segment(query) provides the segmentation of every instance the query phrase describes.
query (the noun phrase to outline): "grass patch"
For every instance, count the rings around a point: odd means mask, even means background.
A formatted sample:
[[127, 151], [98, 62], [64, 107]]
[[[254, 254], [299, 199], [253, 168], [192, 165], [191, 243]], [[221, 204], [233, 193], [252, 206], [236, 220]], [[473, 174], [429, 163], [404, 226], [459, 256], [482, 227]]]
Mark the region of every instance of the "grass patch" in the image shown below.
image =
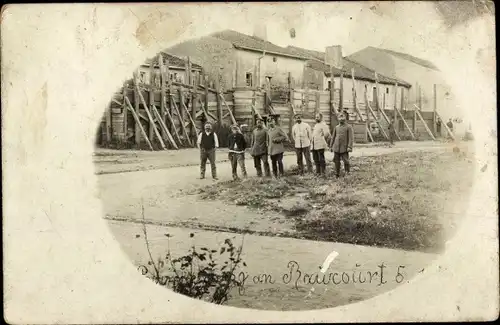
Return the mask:
[[452, 152], [419, 152], [401, 153], [353, 158], [351, 162], [351, 174], [336, 180], [333, 176], [333, 164], [327, 165], [327, 178], [318, 178], [313, 175], [297, 176], [297, 168], [293, 167], [287, 171], [285, 177], [279, 180], [274, 180], [263, 178], [250, 178], [237, 182], [231, 181], [218, 183], [195, 191], [202, 199], [221, 200], [234, 204], [262, 210], [276, 211], [294, 220], [297, 237], [307, 239], [340, 242], [418, 251], [435, 252], [443, 250], [448, 224], [442, 213], [445, 199], [450, 199], [454, 188], [460, 183], [462, 190], [472, 181], [472, 166], [471, 161], [462, 156]]

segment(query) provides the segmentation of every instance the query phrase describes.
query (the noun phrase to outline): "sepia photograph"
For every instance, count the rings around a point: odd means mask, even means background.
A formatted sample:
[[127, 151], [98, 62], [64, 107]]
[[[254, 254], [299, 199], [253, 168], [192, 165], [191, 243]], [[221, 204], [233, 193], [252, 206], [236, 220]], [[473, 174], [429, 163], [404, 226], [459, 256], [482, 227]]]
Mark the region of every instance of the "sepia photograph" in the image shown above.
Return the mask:
[[[409, 48], [403, 53], [395, 44], [376, 46], [364, 38], [340, 41], [325, 31], [322, 35], [311, 35], [309, 29], [276, 29], [274, 20], [243, 23], [177, 43], [146, 59], [112, 96], [96, 135], [94, 160], [106, 219], [113, 234], [141, 274], [157, 284], [181, 294], [217, 304], [267, 310], [304, 310], [334, 307], [368, 299], [408, 282], [442, 254], [460, 222], [473, 181], [474, 159], [474, 132], [445, 77], [430, 57], [421, 57]], [[443, 10], [445, 18], [457, 13]], [[314, 46], [308, 40], [315, 36]], [[437, 10], [445, 4], [436, 3]]]
[[5, 321], [15, 324], [60, 324], [149, 323], [478, 321], [498, 318], [499, 304], [495, 9], [492, 0], [467, 1], [396, 1], [225, 3], [73, 4], [6, 5], [1, 10], [3, 221]]

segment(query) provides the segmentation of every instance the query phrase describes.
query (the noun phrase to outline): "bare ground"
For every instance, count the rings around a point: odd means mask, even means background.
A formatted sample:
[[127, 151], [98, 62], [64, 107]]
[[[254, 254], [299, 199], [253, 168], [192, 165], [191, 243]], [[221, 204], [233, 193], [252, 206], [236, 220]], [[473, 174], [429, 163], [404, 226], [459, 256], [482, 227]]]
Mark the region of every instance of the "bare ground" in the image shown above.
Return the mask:
[[[210, 179], [198, 180], [198, 156], [195, 150], [173, 152], [119, 152], [103, 153], [95, 158], [99, 182], [101, 199], [111, 230], [135, 265], [143, 264], [147, 256], [144, 243], [136, 234], [140, 232], [141, 205], [145, 206], [147, 222], [150, 230], [155, 254], [162, 254], [166, 246], [165, 232], [175, 233], [174, 242], [170, 243], [177, 255], [183, 255], [189, 247], [189, 232], [195, 232], [198, 241], [216, 248], [225, 237], [239, 237], [238, 233], [247, 232], [244, 253], [251, 274], [271, 273], [278, 277], [287, 271], [287, 264], [291, 259], [299, 262], [304, 272], [314, 272], [332, 249], [341, 253], [334, 269], [340, 272], [357, 269], [372, 270], [382, 262], [391, 266], [386, 275], [393, 279], [398, 265], [405, 265], [405, 281], [420, 273], [437, 255], [417, 252], [339, 243], [338, 242], [301, 240], [296, 238], [314, 238], [303, 229], [318, 229], [314, 224], [303, 223], [306, 227], [300, 229], [300, 218], [289, 216], [282, 211], [257, 206], [252, 208], [221, 197], [212, 200], [200, 199], [195, 192], [200, 188], [215, 186], [222, 189], [230, 183], [230, 169], [227, 163], [218, 164], [220, 182], [215, 182]], [[433, 181], [428, 186], [443, 202], [440, 215], [446, 219], [448, 226], [443, 228], [451, 233], [453, 228], [460, 220], [460, 213], [467, 202], [467, 184], [473, 169], [473, 159], [467, 145], [461, 146], [461, 152], [454, 156], [453, 146], [433, 143], [398, 143], [395, 148], [357, 148], [353, 154], [353, 163], [357, 168], [350, 180], [354, 186], [362, 179], [369, 187], [349, 196], [351, 201], [360, 200], [358, 196], [362, 196], [362, 203], [368, 203], [367, 195], [372, 191], [372, 199], [380, 210], [390, 194], [381, 191], [365, 170], [377, 165], [377, 156], [400, 152], [414, 153], [423, 152], [448, 155], [451, 165], [439, 164], [440, 158], [433, 158], [439, 167], [423, 173], [424, 178], [407, 179], [408, 171], [416, 171], [426, 158], [413, 165], [396, 169], [406, 171], [401, 175], [385, 165], [388, 183], [398, 179], [398, 183], [415, 187], [410, 191], [396, 188], [404, 198], [419, 192], [420, 183], [437, 177], [439, 182]], [[302, 283], [298, 288], [278, 283], [272, 285], [250, 282], [244, 294], [236, 293], [229, 303], [230, 306], [280, 310], [299, 310], [332, 307], [368, 298], [396, 287], [397, 283], [391, 281], [382, 286], [353, 284], [334, 286], [322, 286], [310, 295], [311, 285]], [[302, 197], [318, 206], [328, 202], [327, 195], [310, 193], [308, 186]], [[292, 177], [297, 183], [294, 187], [307, 186], [313, 179]], [[286, 156], [284, 168], [289, 169], [295, 164], [294, 156]], [[252, 164], [246, 163], [252, 176]], [[450, 194], [441, 188], [448, 185]], [[170, 168], [183, 164], [190, 167]], [[323, 206], [313, 211], [326, 211]], [[117, 162], [98, 162], [103, 159]], [[332, 187], [340, 184], [330, 181]], [[304, 220], [311, 222], [316, 219], [311, 218]], [[322, 237], [329, 231], [320, 232]], [[419, 203], [427, 204], [425, 200]]]
[[445, 152], [425, 152], [397, 153], [385, 155], [360, 157], [353, 160], [352, 173], [337, 180], [333, 176], [333, 164], [329, 165], [327, 179], [309, 175], [301, 177], [295, 175], [293, 170], [282, 180], [259, 179], [251, 178], [239, 182], [229, 181], [194, 190], [198, 197], [205, 200], [222, 200], [230, 204], [279, 213], [294, 223], [294, 230], [285, 235], [305, 239], [340, 242], [428, 252], [438, 252], [443, 250], [446, 239], [452, 232], [460, 216], [448, 214], [444, 207], [445, 201], [455, 201], [466, 193], [467, 189], [472, 185], [472, 160], [464, 154], [447, 151]]

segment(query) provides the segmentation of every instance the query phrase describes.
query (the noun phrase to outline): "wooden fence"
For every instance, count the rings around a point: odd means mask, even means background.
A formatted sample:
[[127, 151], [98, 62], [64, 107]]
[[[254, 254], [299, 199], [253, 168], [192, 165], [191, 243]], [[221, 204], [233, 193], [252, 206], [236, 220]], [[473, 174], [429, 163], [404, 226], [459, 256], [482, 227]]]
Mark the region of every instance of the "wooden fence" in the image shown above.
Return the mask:
[[[196, 146], [196, 138], [206, 121], [211, 122], [220, 139], [221, 146], [225, 146], [230, 124], [238, 123], [247, 135], [254, 127], [256, 118], [260, 117], [265, 120], [274, 116], [287, 134], [291, 133], [295, 114], [300, 113], [304, 122], [313, 126], [316, 113], [321, 113], [325, 122], [332, 128], [338, 123], [338, 114], [342, 112], [347, 113], [348, 119], [355, 131], [355, 141], [359, 143], [388, 139], [388, 121], [393, 121], [397, 139], [404, 140], [435, 139], [436, 106], [433, 112], [422, 112], [418, 106], [408, 107], [404, 102], [390, 110], [381, 108], [378, 93], [378, 82], [376, 96], [373, 102], [369, 101], [367, 93], [357, 94], [354, 86], [351, 99], [342, 95], [342, 84], [338, 90], [332, 84], [330, 90], [325, 91], [295, 88], [290, 74], [288, 86], [273, 86], [268, 83], [264, 89], [238, 88], [222, 92], [216, 81], [215, 88], [210, 88], [207, 76], [202, 76], [200, 84], [192, 85], [189, 76], [186, 85], [168, 79], [168, 63], [159, 55], [160, 80], [152, 80], [147, 84], [139, 82], [136, 74], [113, 97], [101, 123], [100, 145], [107, 147], [124, 148], [145, 148], [151, 150], [176, 149]], [[352, 77], [353, 85], [357, 81]]]

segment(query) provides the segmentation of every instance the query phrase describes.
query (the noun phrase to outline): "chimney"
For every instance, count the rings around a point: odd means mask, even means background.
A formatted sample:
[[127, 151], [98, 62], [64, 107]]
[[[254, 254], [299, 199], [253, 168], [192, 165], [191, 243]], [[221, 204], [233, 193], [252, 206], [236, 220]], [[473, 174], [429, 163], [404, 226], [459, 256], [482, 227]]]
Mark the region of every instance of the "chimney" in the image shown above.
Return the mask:
[[336, 68], [341, 69], [343, 66], [342, 47], [339, 45], [333, 45], [335, 46], [330, 46], [326, 47], [325, 52], [325, 56], [324, 60], [326, 64], [334, 66]]
[[261, 25], [257, 24], [254, 27], [253, 36], [261, 39], [265, 41], [267, 41], [267, 29], [265, 25]]

